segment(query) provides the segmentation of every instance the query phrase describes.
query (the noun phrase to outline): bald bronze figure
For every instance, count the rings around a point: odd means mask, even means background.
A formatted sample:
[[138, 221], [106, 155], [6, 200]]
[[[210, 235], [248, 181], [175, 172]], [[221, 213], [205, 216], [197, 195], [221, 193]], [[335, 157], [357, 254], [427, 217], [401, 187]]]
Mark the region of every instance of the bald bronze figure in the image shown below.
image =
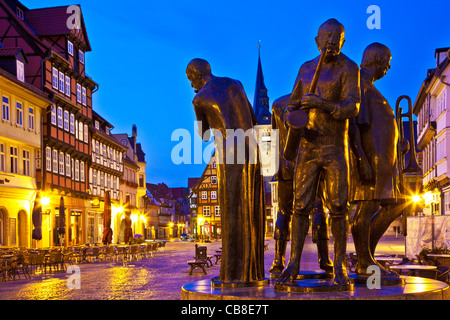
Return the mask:
[[[256, 117], [242, 85], [239, 81], [224, 77], [213, 76], [209, 63], [202, 59], [194, 59], [187, 65], [186, 74], [197, 94], [192, 101], [197, 119], [201, 124], [199, 128], [199, 133], [202, 138], [209, 141], [209, 135], [205, 134], [210, 128], [216, 130], [215, 139], [218, 186], [218, 195], [221, 212], [222, 242], [222, 253], [219, 282], [229, 284], [245, 285], [257, 282], [264, 281], [264, 230], [265, 226], [264, 187], [258, 148], [253, 142], [254, 136], [249, 136], [241, 140], [232, 134], [237, 130], [251, 133], [256, 122]], [[245, 147], [245, 157], [240, 162], [236, 154], [237, 148], [233, 147], [237, 144]], [[220, 133], [223, 139], [217, 139]]]
[[[347, 214], [349, 209], [348, 194], [349, 177], [348, 146], [348, 122], [358, 114], [360, 100], [359, 69], [356, 63], [340, 52], [344, 42], [345, 29], [336, 19], [330, 19], [320, 26], [316, 39], [316, 43], [321, 55], [303, 64], [298, 74], [290, 100], [291, 110], [300, 108], [308, 112], [309, 119], [304, 133], [299, 142], [294, 177], [294, 212], [292, 220], [292, 230], [291, 251], [288, 265], [276, 283], [283, 283], [295, 280], [299, 272], [301, 255], [303, 250], [304, 243], [309, 227], [309, 215], [313, 210], [320, 178], [323, 173], [324, 190], [331, 219], [331, 227], [334, 239], [334, 283], [345, 287], [350, 285], [345, 266], [348, 226]], [[319, 64], [323, 60], [315, 94], [308, 94]], [[322, 53], [327, 53], [321, 61]]]
[[371, 251], [369, 239], [380, 232], [374, 232], [373, 223], [381, 217], [385, 220], [396, 203], [396, 192], [395, 169], [398, 135], [398, 131], [393, 110], [385, 98], [374, 85], [374, 82], [384, 77], [386, 73], [390, 68], [391, 52], [385, 45], [378, 43], [372, 43], [364, 50], [361, 66], [361, 107], [358, 116], [352, 120], [350, 134], [356, 162], [355, 170], [352, 175], [354, 186], [354, 201], [358, 206], [351, 226], [357, 257], [356, 274], [368, 276], [367, 268], [372, 265], [380, 266], [381, 274], [385, 276], [393, 276], [397, 274], [383, 268], [373, 257], [375, 246]]

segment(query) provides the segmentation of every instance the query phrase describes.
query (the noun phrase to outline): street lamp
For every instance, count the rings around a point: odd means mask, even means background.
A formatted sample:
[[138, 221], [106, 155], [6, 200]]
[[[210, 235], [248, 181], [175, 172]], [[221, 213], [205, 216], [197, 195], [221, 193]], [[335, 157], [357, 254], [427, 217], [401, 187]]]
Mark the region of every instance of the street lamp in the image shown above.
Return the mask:
[[44, 206], [48, 206], [50, 203], [50, 198], [48, 197], [41, 197], [41, 204], [44, 208]]

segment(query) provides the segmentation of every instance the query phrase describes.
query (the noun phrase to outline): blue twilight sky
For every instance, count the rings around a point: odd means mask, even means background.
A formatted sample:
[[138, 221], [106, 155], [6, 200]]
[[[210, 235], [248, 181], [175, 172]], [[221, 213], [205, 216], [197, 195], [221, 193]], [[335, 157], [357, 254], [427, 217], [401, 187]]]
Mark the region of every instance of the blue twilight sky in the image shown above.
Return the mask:
[[[388, 46], [392, 53], [392, 68], [376, 85], [394, 109], [397, 97], [406, 94], [414, 101], [429, 68], [435, 68], [434, 50], [438, 48], [450, 46], [450, 26], [446, 1], [386, 1], [382, 0], [328, 1], [257, 1], [233, 0], [221, 1], [151, 0], [147, 1], [21, 0], [29, 9], [76, 4], [81, 5], [92, 50], [86, 54], [87, 72], [101, 87], [93, 96], [93, 108], [115, 126], [113, 133], [131, 133], [132, 124], [136, 124], [138, 129], [138, 142], [142, 142], [147, 164], [147, 182], [154, 183], [164, 182], [170, 187], [187, 186], [188, 177], [200, 177], [206, 164], [172, 164], [171, 151], [179, 142], [170, 140], [173, 130], [183, 128], [189, 131], [193, 140], [196, 135], [195, 116], [191, 102], [195, 95], [185, 74], [186, 67], [190, 60], [197, 57], [208, 60], [215, 75], [235, 78], [242, 82], [251, 103], [254, 95], [258, 54], [258, 41], [261, 40], [261, 59], [270, 105], [276, 98], [291, 92], [300, 65], [318, 55], [314, 39], [320, 24], [330, 18], [337, 18], [346, 27], [346, 41], [342, 51], [359, 65], [365, 47], [372, 42], [379, 42]], [[366, 11], [370, 5], [377, 5], [381, 10], [381, 29], [369, 29], [366, 23], [371, 14]], [[192, 152], [191, 163], [195, 159]]]

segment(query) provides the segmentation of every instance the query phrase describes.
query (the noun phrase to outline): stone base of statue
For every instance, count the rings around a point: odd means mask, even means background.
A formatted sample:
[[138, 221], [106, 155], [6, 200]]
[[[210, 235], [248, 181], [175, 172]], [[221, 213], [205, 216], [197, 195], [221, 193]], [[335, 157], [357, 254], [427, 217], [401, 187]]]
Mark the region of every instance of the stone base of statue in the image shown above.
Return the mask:
[[[332, 273], [328, 273], [324, 271], [306, 270], [308, 271], [300, 271], [296, 279], [296, 280], [315, 279], [330, 279], [334, 278]], [[270, 278], [273, 279], [278, 279], [281, 274], [282, 273], [271, 272], [270, 274]]]
[[303, 280], [295, 280], [290, 282], [282, 283], [275, 283], [274, 288], [275, 291], [295, 292], [304, 293], [325, 292], [348, 291], [354, 291], [354, 285], [352, 281], [347, 285], [339, 285], [334, 283], [332, 279], [305, 279]]
[[221, 281], [220, 282], [219, 277], [216, 277], [211, 279], [211, 287], [216, 288], [235, 288], [254, 287], [258, 287], [262, 286], [269, 285], [270, 281], [268, 278], [263, 279], [258, 281], [246, 282], [241, 281], [227, 282]]
[[[404, 278], [400, 276], [393, 276], [389, 277], [385, 276], [380, 278], [379, 283], [382, 286], [405, 285], [405, 278]], [[372, 281], [372, 285], [376, 285], [375, 280], [371, 280], [374, 278], [370, 276], [365, 276], [354, 274], [349, 274], [348, 277], [356, 284], [363, 284], [363, 285], [368, 283], [368, 281]]]
[[[401, 276], [404, 282], [403, 284], [391, 285], [385, 285], [381, 284], [380, 288], [371, 288], [365, 283], [354, 283], [353, 290], [334, 290], [328, 291], [324, 290], [312, 292], [279, 291], [275, 289], [275, 280], [270, 280], [269, 284], [255, 287], [233, 287], [229, 288], [221, 287], [213, 287], [212, 281], [209, 279], [197, 281], [184, 285], [181, 290], [181, 299], [184, 300], [450, 300], [450, 291], [447, 283], [432, 279], [407, 276]], [[329, 280], [311, 279], [306, 281], [327, 281]], [[350, 278], [355, 276], [349, 273]]]

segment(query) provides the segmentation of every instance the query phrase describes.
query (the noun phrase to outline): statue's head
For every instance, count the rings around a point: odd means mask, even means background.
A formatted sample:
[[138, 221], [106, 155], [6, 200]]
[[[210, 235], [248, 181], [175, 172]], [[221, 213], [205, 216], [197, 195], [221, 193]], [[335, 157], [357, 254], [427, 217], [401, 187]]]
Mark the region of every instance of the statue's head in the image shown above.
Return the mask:
[[194, 58], [188, 65], [186, 71], [187, 78], [191, 81], [191, 85], [195, 90], [197, 92], [205, 85], [207, 77], [211, 76], [211, 71], [210, 64], [206, 60], [198, 58]]
[[382, 78], [391, 67], [390, 65], [391, 57], [391, 53], [390, 49], [386, 46], [382, 44], [376, 42], [367, 46], [364, 52], [361, 64], [361, 68], [371, 69], [372, 67], [374, 70], [374, 81]]
[[315, 38], [317, 46], [320, 52], [322, 52], [322, 49], [326, 47], [328, 50], [328, 55], [337, 56], [342, 48], [344, 44], [345, 40], [345, 29], [343, 25], [339, 21], [335, 19], [329, 19], [320, 26], [317, 37]]

